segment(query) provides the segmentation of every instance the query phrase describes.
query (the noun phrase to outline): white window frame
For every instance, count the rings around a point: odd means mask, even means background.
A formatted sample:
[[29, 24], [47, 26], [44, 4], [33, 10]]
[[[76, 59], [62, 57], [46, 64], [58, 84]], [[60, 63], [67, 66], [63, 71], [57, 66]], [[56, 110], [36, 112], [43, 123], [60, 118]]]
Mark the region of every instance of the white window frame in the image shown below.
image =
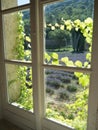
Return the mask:
[[[1, 8], [0, 11], [1, 9], [0, 14], [0, 22], [2, 26], [1, 27], [1, 38], [0, 42], [2, 43], [0, 49], [2, 53], [1, 57], [1, 61], [2, 65], [1, 63], [2, 73], [2, 80], [1, 78], [2, 82], [1, 84], [2, 86], [2, 100], [3, 104], [2, 102], [3, 108], [2, 106], [2, 111], [3, 115], [2, 113], [3, 118], [4, 118], [21, 127], [28, 130], [32, 128], [34, 129], [36, 128], [35, 121], [35, 114], [31, 112], [18, 108], [17, 107], [12, 105], [8, 103], [7, 88], [6, 77], [6, 73], [5, 64], [19, 65], [28, 66], [32, 66], [30, 67], [34, 66], [32, 64], [34, 63], [30, 62], [24, 62], [17, 60], [10, 60], [5, 58], [4, 51], [4, 45], [3, 36], [4, 38], [3, 29], [3, 19], [2, 19], [4, 14], [7, 14], [26, 9], [30, 9], [31, 11], [31, 4], [35, 7], [35, 3], [33, 3], [29, 2], [31, 3], [27, 4], [20, 6], [10, 8], [2, 10]], [[36, 18], [34, 18], [32, 23], [34, 23], [32, 26], [33, 26], [33, 29], [32, 28], [31, 31], [34, 32], [33, 30], [34, 28], [35, 29], [35, 23], [34, 19]], [[33, 37], [33, 33], [32, 33], [32, 37], [33, 41], [37, 38], [34, 36]], [[32, 12], [35, 12], [35, 8], [33, 8], [32, 7]], [[35, 15], [36, 14], [32, 13], [32, 16], [35, 17]], [[1, 2], [0, 0], [0, 4], [1, 6]]]
[[[89, 101], [88, 105], [89, 105], [88, 113], [88, 117], [87, 130], [97, 130], [98, 128], [98, 89], [97, 84], [98, 86], [98, 79], [97, 81], [98, 75], [98, 60], [97, 56], [98, 44], [98, 28], [97, 30], [98, 24], [98, 18], [97, 14], [98, 10], [98, 0], [95, 0], [94, 15], [94, 26], [93, 39], [93, 43], [92, 60], [91, 69], [86, 69], [67, 67], [63, 67], [44, 65], [43, 62], [43, 13], [43, 5], [51, 2], [55, 2], [57, 0], [31, 0], [29, 4], [18, 7], [13, 8], [0, 11], [0, 25], [1, 25], [3, 25], [2, 20], [2, 15], [8, 13], [15, 11], [17, 11], [30, 8], [31, 20], [31, 41], [35, 44], [30, 45], [32, 46], [32, 60], [33, 58], [32, 63], [21, 62], [17, 61], [7, 60], [4, 57], [4, 50], [3, 35], [3, 31], [2, 26], [0, 28], [1, 32], [0, 33], [0, 44], [1, 42], [0, 52], [2, 52], [0, 56], [0, 63], [1, 71], [2, 75], [0, 75], [1, 80], [0, 84], [2, 88], [1, 87], [2, 95], [2, 116], [8, 120], [9, 120], [15, 124], [25, 129], [26, 130], [36, 129], [37, 130], [55, 130], [53, 129], [60, 130], [70, 130], [72, 129], [64, 125], [45, 118], [45, 113], [44, 115], [45, 110], [45, 106], [44, 101], [45, 101], [44, 82], [44, 76], [43, 72], [44, 68], [57, 69], [62, 69], [66, 71], [73, 71], [86, 72], [90, 74], [91, 76], [90, 88]], [[32, 113], [8, 104], [7, 97], [6, 83], [5, 66], [6, 63], [25, 65], [27, 65], [32, 66], [33, 70], [33, 77], [34, 101], [34, 113]]]
[[[93, 43], [92, 58], [91, 69], [87, 69], [79, 68], [68, 67], [54, 66], [54, 65], [52, 66], [43, 64], [43, 54], [41, 58], [42, 64], [42, 71], [44, 71], [44, 69], [48, 68], [52, 69], [56, 69], [59, 70], [59, 69], [71, 72], [75, 72], [76, 71], [90, 74], [90, 81], [89, 94], [88, 111], [88, 115], [87, 130], [94, 130], [98, 129], [98, 96], [97, 92], [98, 94], [98, 89], [97, 84], [98, 86], [98, 80], [96, 79], [98, 76], [98, 68], [97, 70], [98, 62], [97, 55], [98, 46], [97, 42], [98, 40], [97, 36], [98, 32], [97, 26], [98, 20], [97, 14], [98, 8], [97, 9], [98, 3], [98, 1], [96, 0], [95, 0], [94, 5], [94, 20], [93, 31], [94, 29], [93, 34]], [[46, 128], [51, 130], [56, 128], [58, 130], [69, 130], [71, 129], [66, 126], [65, 128], [64, 125], [59, 125], [59, 123], [53, 122], [50, 120], [44, 118], [43, 121], [43, 126]], [[40, 20], [41, 21], [40, 24], [41, 30], [44, 30], [41, 28], [44, 28], [43, 21], [43, 8], [44, 4], [47, 4], [52, 2], [56, 2], [58, 0], [41, 0], [40, 3], [40, 17], [41, 15]], [[42, 35], [43, 37], [43, 31], [41, 31], [41, 39], [42, 43], [40, 43], [42, 46], [44, 41]], [[43, 49], [44, 47], [40, 48], [42, 49], [44, 53], [44, 50]], [[44, 81], [43, 83], [42, 87], [44, 85]], [[42, 88], [43, 92], [45, 91]], [[42, 50], [41, 53], [42, 55]], [[97, 60], [94, 60], [95, 59]]]

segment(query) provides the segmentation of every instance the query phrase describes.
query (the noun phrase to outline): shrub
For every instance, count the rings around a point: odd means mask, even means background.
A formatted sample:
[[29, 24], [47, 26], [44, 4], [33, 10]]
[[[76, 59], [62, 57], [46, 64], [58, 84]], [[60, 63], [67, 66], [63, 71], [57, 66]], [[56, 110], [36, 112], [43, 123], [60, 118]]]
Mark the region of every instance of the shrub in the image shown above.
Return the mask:
[[62, 82], [67, 84], [70, 83], [71, 83], [71, 79], [69, 78], [64, 78], [64, 76], [61, 80]]
[[46, 93], [50, 93], [48, 94], [53, 95], [54, 94], [54, 90], [52, 90], [52, 89], [47, 87], [46, 89]]
[[69, 99], [69, 93], [66, 91], [62, 92], [60, 92], [60, 99], [65, 99], [63, 100]]
[[76, 92], [77, 91], [77, 87], [73, 85], [68, 85], [67, 88], [68, 91], [71, 92]]
[[59, 79], [53, 78], [47, 78], [46, 83], [47, 85], [56, 89], [60, 89], [58, 88], [62, 86], [62, 85]]
[[48, 75], [49, 74], [53, 74], [53, 70], [52, 70], [48, 69], [50, 70], [45, 70], [45, 74]]

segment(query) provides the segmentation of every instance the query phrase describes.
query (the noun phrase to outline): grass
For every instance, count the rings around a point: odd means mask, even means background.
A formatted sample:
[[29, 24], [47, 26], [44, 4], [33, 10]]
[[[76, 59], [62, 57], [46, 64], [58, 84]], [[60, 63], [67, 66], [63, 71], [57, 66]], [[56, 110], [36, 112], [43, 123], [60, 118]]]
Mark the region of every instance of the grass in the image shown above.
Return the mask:
[[71, 45], [69, 45], [69, 46], [57, 49], [46, 49], [46, 52], [65, 52], [63, 51], [72, 52], [73, 50], [73, 49]]

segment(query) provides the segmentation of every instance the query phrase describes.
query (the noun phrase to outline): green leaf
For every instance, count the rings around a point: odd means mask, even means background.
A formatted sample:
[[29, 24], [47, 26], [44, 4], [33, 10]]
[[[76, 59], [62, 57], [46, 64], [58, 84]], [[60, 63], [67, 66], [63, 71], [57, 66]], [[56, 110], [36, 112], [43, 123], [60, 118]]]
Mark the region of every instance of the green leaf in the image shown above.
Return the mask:
[[52, 65], [59, 65], [59, 61], [57, 60], [53, 60], [52, 63]]
[[26, 36], [26, 40], [27, 42], [31, 42], [31, 40], [29, 36]]
[[84, 88], [88, 86], [89, 84], [89, 79], [88, 75], [83, 75], [83, 76], [79, 78], [79, 84], [81, 84]]
[[67, 62], [67, 66], [74, 67], [74, 65], [73, 60], [72, 62], [71, 60]]
[[82, 62], [78, 60], [75, 62], [76, 67], [77, 66], [78, 67], [82, 67]]
[[65, 57], [61, 58], [61, 61], [65, 63], [66, 64], [69, 60], [69, 58], [68, 57]]
[[89, 61], [91, 61], [91, 53], [87, 53], [86, 55], [86, 59]]
[[79, 78], [79, 77], [83, 75], [83, 73], [78, 72], [74, 72], [75, 76]]
[[45, 57], [44, 58], [49, 62], [51, 58], [48, 54], [49, 53], [45, 53], [44, 55]]
[[87, 44], [88, 43], [92, 44], [90, 43], [92, 43], [92, 38], [88, 37], [86, 37]]
[[89, 52], [92, 52], [92, 47], [90, 45], [89, 50]]
[[88, 61], [84, 62], [84, 67], [87, 67], [88, 66], [88, 62], [86, 62]]
[[52, 53], [51, 55], [53, 59], [58, 60], [58, 54], [56, 53]]

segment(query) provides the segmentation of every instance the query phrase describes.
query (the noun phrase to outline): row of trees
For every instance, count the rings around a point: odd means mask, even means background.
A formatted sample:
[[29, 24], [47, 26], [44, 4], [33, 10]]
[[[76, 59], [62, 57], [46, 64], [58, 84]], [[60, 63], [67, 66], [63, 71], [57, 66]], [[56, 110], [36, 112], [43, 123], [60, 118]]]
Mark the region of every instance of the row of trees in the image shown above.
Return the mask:
[[[75, 25], [76, 20], [78, 20], [79, 19], [82, 23], [86, 18], [90, 17], [91, 19], [93, 16], [93, 11], [94, 1], [90, 0], [76, 0], [73, 2], [70, 0], [66, 0], [62, 2], [56, 2], [47, 6], [46, 4], [45, 9], [45, 16], [46, 24], [48, 25], [45, 31], [46, 35], [46, 41], [47, 39], [46, 45], [46, 49], [58, 48], [63, 47], [63, 48], [68, 46], [71, 45], [72, 45], [74, 53], [75, 52], [85, 52], [83, 51], [88, 50], [89, 45], [87, 44], [86, 35], [85, 37], [81, 31], [81, 29], [75, 30], [75, 28], [73, 28], [69, 31], [70, 30], [66, 29], [66, 25], [63, 30], [56, 26], [60, 25], [64, 24], [63, 18], [65, 21], [66, 19], [67, 24], [73, 24]], [[57, 44], [55, 44], [53, 40], [55, 40]], [[50, 27], [52, 24], [52, 30]], [[73, 21], [73, 23], [70, 22]], [[54, 28], [55, 26], [55, 30]]]
[[70, 33], [68, 34], [71, 35], [72, 40], [72, 44], [74, 51], [84, 51], [85, 43], [89, 44], [88, 45], [88, 51], [90, 52], [88, 52], [86, 57], [89, 62], [90, 62], [91, 58], [92, 42], [93, 25], [93, 21], [92, 18], [88, 18], [83, 21], [83, 22], [78, 19], [73, 21], [69, 20], [63, 20], [65, 19], [60, 20], [62, 21], [62, 24], [55, 23], [54, 25], [50, 24], [47, 24], [46, 30], [46, 32], [48, 27], [49, 32], [52, 32], [52, 38], [56, 38], [55, 37], [53, 34], [53, 33], [55, 30], [59, 32], [59, 31], [62, 32], [58, 39], [60, 39], [61, 36], [61, 40], [65, 40], [63, 39], [67, 37], [65, 33], [67, 31], [68, 33], [66, 34]]
[[[48, 24], [46, 30], [46, 49], [50, 49], [50, 48], [52, 49], [65, 48], [69, 46], [72, 46], [73, 50], [73, 52], [83, 52], [88, 49], [87, 47], [86, 38], [82, 33], [80, 27], [77, 31], [75, 28], [75, 26], [76, 22], [80, 22], [80, 20], [76, 21], [76, 20], [72, 22], [73, 21], [67, 20], [65, 21], [70, 23], [66, 23], [68, 24], [72, 24], [72, 26], [73, 26], [71, 30], [66, 29], [66, 25], [65, 25], [63, 20], [62, 23], [63, 24], [60, 24], [60, 27], [58, 23], [54, 24], [55, 25]], [[50, 41], [49, 43], [47, 42]], [[60, 28], [61, 25], [61, 29]], [[53, 42], [54, 41], [56, 42]]]

